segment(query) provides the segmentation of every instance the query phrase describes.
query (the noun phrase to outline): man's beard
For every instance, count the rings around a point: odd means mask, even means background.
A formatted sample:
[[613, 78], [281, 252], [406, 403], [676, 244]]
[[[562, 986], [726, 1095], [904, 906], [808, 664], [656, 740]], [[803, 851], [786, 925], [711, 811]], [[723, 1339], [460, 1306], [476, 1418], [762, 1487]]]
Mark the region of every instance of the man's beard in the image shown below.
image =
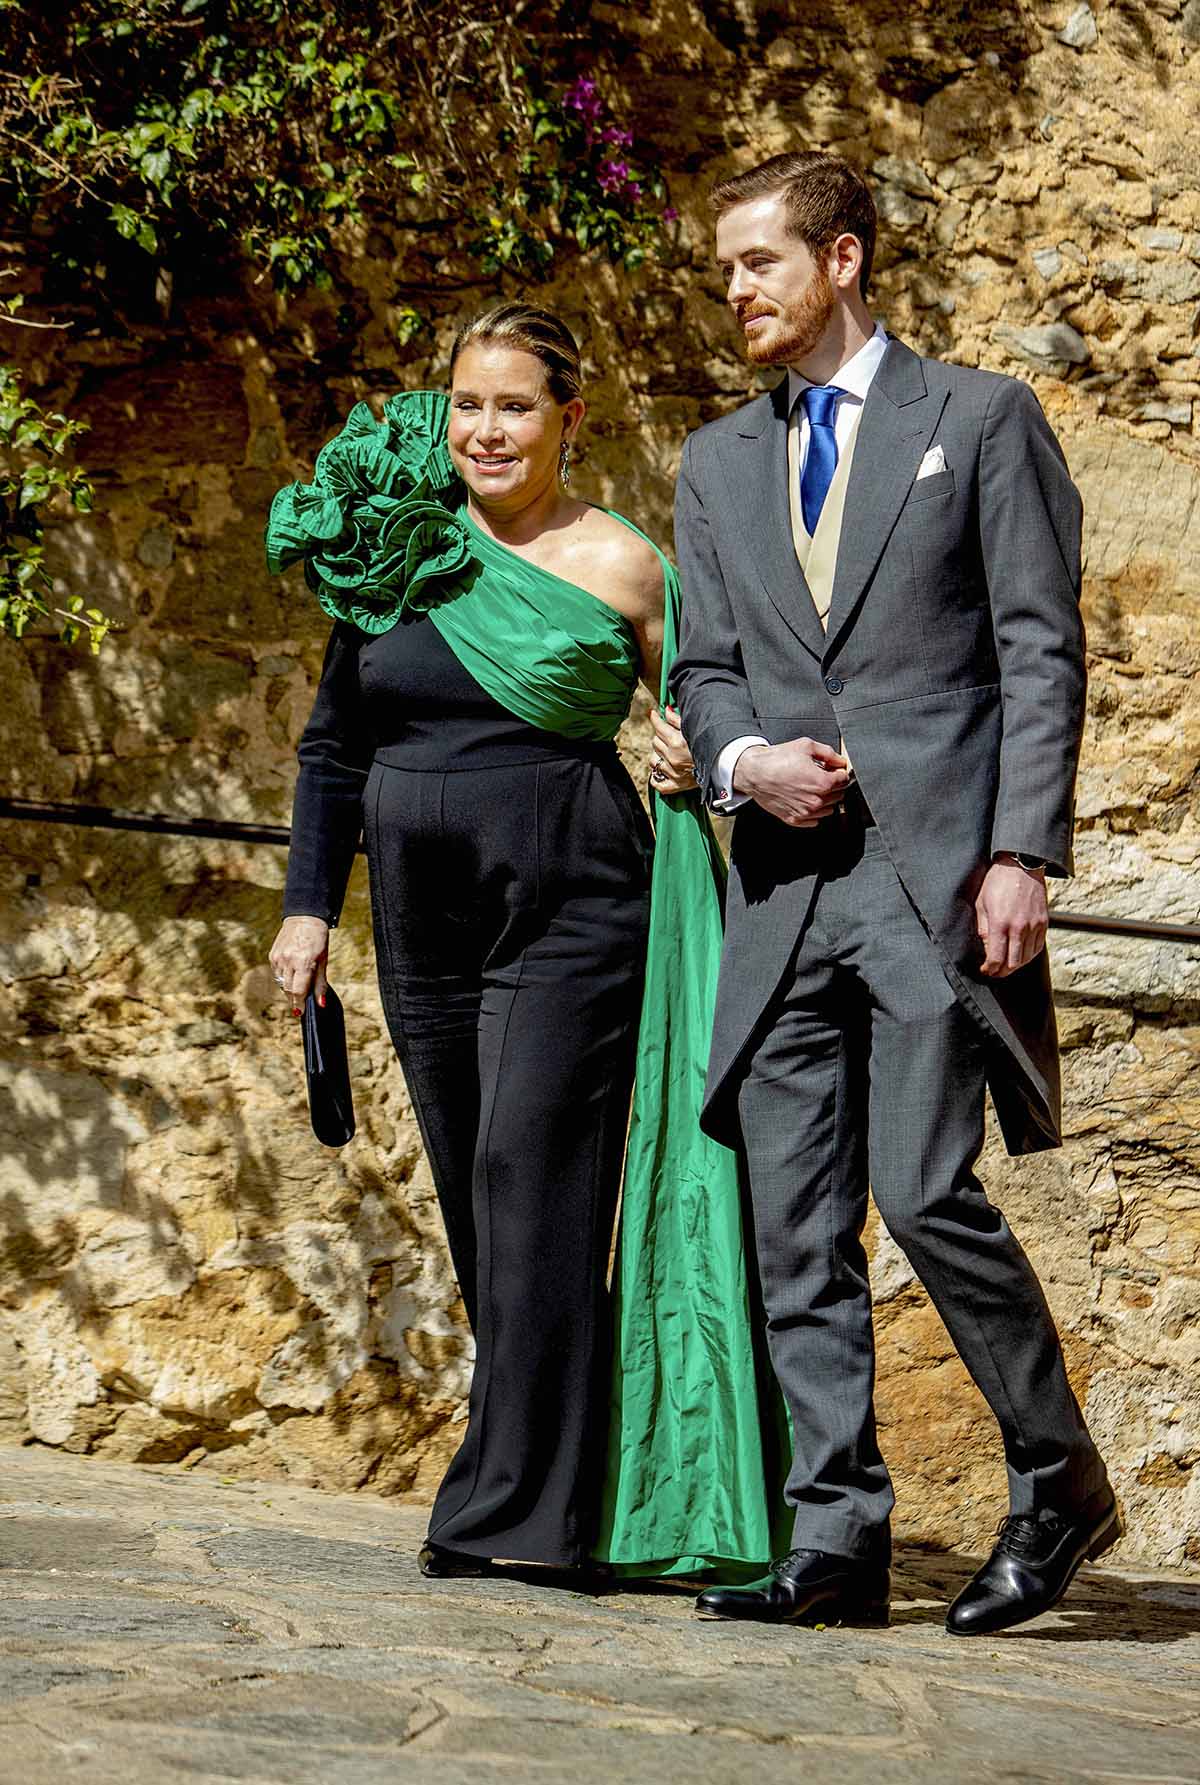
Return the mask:
[[760, 339], [753, 333], [745, 337], [747, 356], [753, 363], [763, 365], [795, 364], [806, 358], [816, 347], [824, 334], [835, 309], [836, 299], [831, 279], [824, 267], [818, 267], [796, 303], [781, 308], [773, 317], [773, 327]]

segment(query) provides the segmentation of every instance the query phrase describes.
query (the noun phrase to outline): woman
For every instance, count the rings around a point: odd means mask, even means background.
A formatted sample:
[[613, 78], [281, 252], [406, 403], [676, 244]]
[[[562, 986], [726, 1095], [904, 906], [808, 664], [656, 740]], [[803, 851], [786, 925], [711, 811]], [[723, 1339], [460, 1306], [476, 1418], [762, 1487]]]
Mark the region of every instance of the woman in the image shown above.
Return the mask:
[[[361, 403], [318, 459], [313, 484], [279, 492], [267, 536], [272, 569], [303, 557], [310, 586], [336, 621], [300, 760], [283, 925], [270, 953], [277, 978], [294, 1005], [324, 992], [330, 926], [336, 922], [360, 828], [365, 832], [382, 1001], [431, 1164], [477, 1355], [466, 1434], [436, 1498], [421, 1564], [428, 1575], [481, 1573], [495, 1560], [581, 1568], [592, 1554], [605, 1472], [611, 1319], [604, 1283], [625, 1138], [646, 959], [653, 838], [613, 743], [639, 675], [659, 695], [666, 605], [676, 586], [667, 562], [631, 524], [568, 495], [571, 447], [584, 415], [577, 345], [559, 319], [525, 304], [504, 304], [469, 323], [453, 346], [450, 399], [419, 391], [389, 400], [382, 425]], [[655, 782], [664, 795], [695, 786], [674, 715], [655, 713]], [[621, 1440], [607, 1467], [610, 1509], [624, 1449]], [[702, 834], [693, 802], [687, 830]]]

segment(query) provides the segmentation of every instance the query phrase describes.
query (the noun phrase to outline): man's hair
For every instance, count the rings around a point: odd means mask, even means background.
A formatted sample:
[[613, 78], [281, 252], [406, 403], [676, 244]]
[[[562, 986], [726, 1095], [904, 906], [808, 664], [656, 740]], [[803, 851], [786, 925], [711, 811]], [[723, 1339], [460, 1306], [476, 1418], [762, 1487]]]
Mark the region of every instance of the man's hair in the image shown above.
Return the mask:
[[877, 227], [876, 205], [864, 178], [842, 157], [819, 151], [783, 153], [712, 187], [709, 203], [717, 218], [744, 202], [782, 194], [789, 215], [790, 233], [800, 239], [815, 257], [824, 253], [843, 232], [853, 234], [862, 244], [863, 258], [859, 281], [860, 294], [866, 297], [873, 261]]
[[558, 404], [565, 404], [581, 394], [582, 376], [579, 347], [567, 325], [554, 313], [535, 305], [513, 300], [501, 303], [471, 319], [460, 328], [453, 345], [450, 360], [451, 376], [458, 359], [466, 347], [474, 343], [499, 343], [529, 352], [541, 362], [551, 396]]

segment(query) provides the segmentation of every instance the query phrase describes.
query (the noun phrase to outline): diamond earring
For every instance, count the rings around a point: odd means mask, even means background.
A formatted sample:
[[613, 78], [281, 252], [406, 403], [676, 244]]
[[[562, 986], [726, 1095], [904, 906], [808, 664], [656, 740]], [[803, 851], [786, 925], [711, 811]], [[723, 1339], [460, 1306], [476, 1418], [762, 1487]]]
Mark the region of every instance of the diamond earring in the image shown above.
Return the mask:
[[558, 463], [559, 476], [564, 487], [569, 486], [571, 475], [571, 448], [569, 443], [564, 441], [561, 446]]

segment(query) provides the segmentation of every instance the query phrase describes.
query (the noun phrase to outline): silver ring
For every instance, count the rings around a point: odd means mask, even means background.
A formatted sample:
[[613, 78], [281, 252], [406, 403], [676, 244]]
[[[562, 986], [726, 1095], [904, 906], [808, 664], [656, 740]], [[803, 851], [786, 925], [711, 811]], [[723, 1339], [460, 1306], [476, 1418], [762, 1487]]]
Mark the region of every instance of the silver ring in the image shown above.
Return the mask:
[[286, 985], [283, 977], [279, 975], [275, 975], [275, 983], [282, 988]]

